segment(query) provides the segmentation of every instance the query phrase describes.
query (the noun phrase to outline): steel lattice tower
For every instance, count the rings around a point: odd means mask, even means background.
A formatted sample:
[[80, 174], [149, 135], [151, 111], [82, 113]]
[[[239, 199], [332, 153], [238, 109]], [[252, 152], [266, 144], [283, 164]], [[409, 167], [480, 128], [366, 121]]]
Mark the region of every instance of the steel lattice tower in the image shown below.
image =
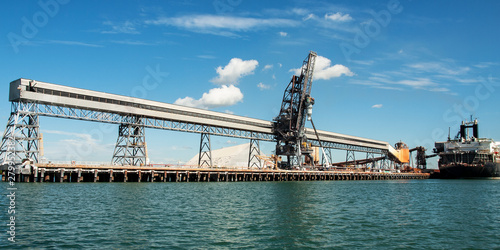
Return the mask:
[[0, 148], [0, 157], [2, 164], [11, 163], [22, 163], [25, 159], [29, 159], [38, 164], [39, 156], [39, 142], [40, 138], [39, 133], [39, 117], [35, 110], [35, 105], [37, 104], [32, 103], [12, 102], [11, 109], [11, 113], [2, 140]]
[[250, 140], [249, 151], [249, 155], [248, 168], [250, 169], [256, 167], [259, 169], [263, 168], [262, 167], [261, 159], [257, 157], [260, 155], [260, 150], [259, 141], [254, 139], [252, 139]]
[[118, 137], [112, 159], [112, 164], [125, 165], [138, 166], [146, 164], [146, 155], [145, 132], [144, 127], [143, 118], [135, 116], [125, 116], [122, 120], [122, 124], [119, 124]]
[[345, 160], [346, 168], [348, 163], [348, 162], [352, 161], [354, 166], [356, 167], [356, 165], [355, 152], [351, 150], [347, 150], [346, 155], [346, 162]]
[[203, 126], [203, 132], [201, 135], [198, 166], [201, 167], [205, 166], [208, 167], [212, 167], [213, 165], [211, 151], [211, 144], [210, 140], [209, 127], [205, 126]]
[[367, 152], [366, 157], [366, 159], [369, 159], [370, 161], [366, 163], [367, 168], [372, 169], [374, 169], [376, 166], [375, 159], [374, 161], [375, 156], [374, 158], [374, 153], [372, 152]]

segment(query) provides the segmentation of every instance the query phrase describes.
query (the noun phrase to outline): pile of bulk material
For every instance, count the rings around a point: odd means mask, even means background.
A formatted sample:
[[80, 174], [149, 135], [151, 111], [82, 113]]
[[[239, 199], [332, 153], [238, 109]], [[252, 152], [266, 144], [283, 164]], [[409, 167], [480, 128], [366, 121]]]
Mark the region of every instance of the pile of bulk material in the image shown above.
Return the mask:
[[[239, 169], [248, 168], [249, 151], [250, 143], [243, 144], [219, 149], [211, 151], [213, 167], [218, 167], [235, 168]], [[194, 166], [198, 164], [199, 154], [196, 154], [193, 158], [188, 161], [185, 165], [190, 166]]]

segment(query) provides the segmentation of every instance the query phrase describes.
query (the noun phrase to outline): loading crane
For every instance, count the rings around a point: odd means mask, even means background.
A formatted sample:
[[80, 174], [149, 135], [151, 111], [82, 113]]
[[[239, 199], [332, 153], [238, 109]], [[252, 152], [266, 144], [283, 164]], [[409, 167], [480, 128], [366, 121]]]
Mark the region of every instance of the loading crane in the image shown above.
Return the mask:
[[[315, 101], [310, 95], [312, 86], [314, 71], [314, 67], [317, 55], [316, 52], [311, 51], [303, 62], [300, 75], [293, 75], [284, 93], [279, 115], [273, 119], [272, 130], [276, 144], [275, 155], [283, 159], [286, 155], [286, 161], [277, 162], [277, 167], [283, 169], [300, 167], [305, 164], [313, 162], [313, 154], [314, 150], [311, 143], [308, 142], [305, 126], [306, 120], [311, 121], [314, 132], [320, 148], [325, 156], [325, 152], [317, 130], [312, 119], [312, 107]], [[391, 159], [400, 164], [404, 164], [409, 163], [409, 156], [408, 147], [403, 143], [395, 145], [396, 149], [387, 144], [388, 155]], [[328, 161], [328, 157], [324, 157], [327, 168], [331, 166]]]
[[[316, 52], [311, 51], [308, 56], [303, 62], [300, 76], [293, 75], [290, 82], [285, 90], [279, 115], [273, 119], [273, 131], [276, 142], [276, 156], [286, 156], [287, 162], [282, 162], [278, 164], [278, 168], [289, 168], [303, 165], [303, 161], [302, 156], [305, 156], [308, 160], [312, 159], [313, 149], [310, 143], [307, 142], [307, 138], [305, 134], [305, 127], [306, 119], [312, 122], [312, 106], [315, 100], [310, 95], [312, 85], [315, 61], [317, 56]], [[317, 132], [313, 124], [316, 136]]]
[[[118, 95], [21, 78], [10, 83], [9, 100], [12, 104], [12, 110], [0, 146], [0, 165], [5, 165], [11, 155], [16, 163], [30, 157], [36, 163], [41, 153], [39, 140], [36, 140], [39, 130], [39, 116], [55, 117], [118, 124], [120, 129], [113, 159], [121, 164], [139, 165], [146, 164], [148, 155], [145, 140], [144, 129], [149, 128], [198, 133], [202, 134], [202, 141], [210, 135], [219, 135], [253, 140], [276, 141], [276, 155], [280, 158], [287, 156], [285, 162], [280, 161], [279, 168], [301, 166], [305, 163], [316, 165], [314, 157], [314, 147], [319, 146], [325, 156], [324, 147], [343, 150], [385, 155], [389, 159], [402, 164], [408, 162], [407, 148], [396, 149], [386, 142], [325, 131], [317, 131], [312, 120], [312, 107], [314, 103], [311, 93], [315, 61], [318, 55], [312, 51], [304, 61], [299, 76], [294, 75], [285, 91], [279, 115], [272, 121], [262, 120], [149, 100]], [[303, 127], [307, 120], [311, 121], [313, 129]], [[9, 146], [13, 140], [19, 149]], [[136, 135], [140, 137], [141, 142], [136, 141]], [[326, 162], [327, 169], [332, 163]], [[128, 130], [125, 134], [121, 128]], [[324, 157], [327, 162], [330, 157]], [[130, 150], [121, 150], [126, 147]]]

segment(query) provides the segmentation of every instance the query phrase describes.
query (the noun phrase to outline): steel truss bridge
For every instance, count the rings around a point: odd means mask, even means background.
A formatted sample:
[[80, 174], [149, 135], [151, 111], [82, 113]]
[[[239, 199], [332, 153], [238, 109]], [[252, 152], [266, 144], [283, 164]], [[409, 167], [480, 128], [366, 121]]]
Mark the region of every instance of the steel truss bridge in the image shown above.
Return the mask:
[[[55, 117], [109, 123], [119, 125], [118, 136], [112, 159], [112, 164], [137, 166], [146, 164], [147, 153], [144, 128], [152, 128], [197, 133], [201, 134], [198, 166], [207, 167], [212, 167], [210, 135], [214, 135], [250, 139], [249, 161], [248, 168], [262, 168], [261, 159], [255, 156], [260, 154], [259, 141], [274, 141], [273, 127], [271, 121], [257, 119], [142, 99], [71, 87], [26, 79], [19, 79], [10, 83], [9, 100], [11, 104], [11, 113], [2, 140], [0, 148], [0, 163], [6, 164], [10, 162], [18, 163], [28, 158], [38, 163], [40, 150], [39, 116]], [[354, 160], [354, 152], [367, 152], [367, 158], [375, 159], [374, 155], [378, 154], [394, 160], [398, 158], [397, 152], [391, 145], [386, 142], [324, 131], [318, 131], [318, 135], [322, 145], [326, 150], [327, 157], [331, 158], [331, 149], [347, 150], [346, 162]], [[320, 146], [313, 129], [306, 128], [306, 136], [313, 146]]]

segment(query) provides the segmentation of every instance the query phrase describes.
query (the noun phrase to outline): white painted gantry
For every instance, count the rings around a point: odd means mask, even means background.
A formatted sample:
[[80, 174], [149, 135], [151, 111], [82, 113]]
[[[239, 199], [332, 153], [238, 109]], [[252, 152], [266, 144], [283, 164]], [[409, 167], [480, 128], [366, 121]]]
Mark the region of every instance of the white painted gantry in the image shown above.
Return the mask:
[[[19, 122], [14, 120], [19, 119], [24, 115], [39, 115], [84, 120], [145, 127], [233, 137], [265, 141], [273, 141], [274, 137], [272, 129], [272, 122], [264, 120], [251, 118], [206, 110], [113, 94], [71, 87], [26, 79], [19, 79], [10, 83], [9, 101], [12, 102], [12, 113], [4, 135], [3, 144], [5, 144], [5, 137], [14, 134], [14, 127], [10, 128], [9, 124]], [[324, 131], [317, 131], [324, 147], [329, 148], [374, 153], [397, 157], [397, 153], [391, 145], [386, 142]], [[318, 145], [313, 129], [306, 129], [306, 135], [313, 144]], [[30, 124], [29, 120], [25, 126], [38, 126], [38, 117], [30, 118], [31, 120], [36, 119], [36, 124]], [[1, 146], [2, 153], [5, 157], [5, 145]], [[133, 137], [134, 133], [129, 131], [126, 136]], [[14, 113], [18, 114], [17, 118], [13, 117]], [[38, 133], [36, 130], [28, 133]], [[31, 148], [32, 151], [39, 150]], [[26, 135], [29, 139], [31, 135]]]

